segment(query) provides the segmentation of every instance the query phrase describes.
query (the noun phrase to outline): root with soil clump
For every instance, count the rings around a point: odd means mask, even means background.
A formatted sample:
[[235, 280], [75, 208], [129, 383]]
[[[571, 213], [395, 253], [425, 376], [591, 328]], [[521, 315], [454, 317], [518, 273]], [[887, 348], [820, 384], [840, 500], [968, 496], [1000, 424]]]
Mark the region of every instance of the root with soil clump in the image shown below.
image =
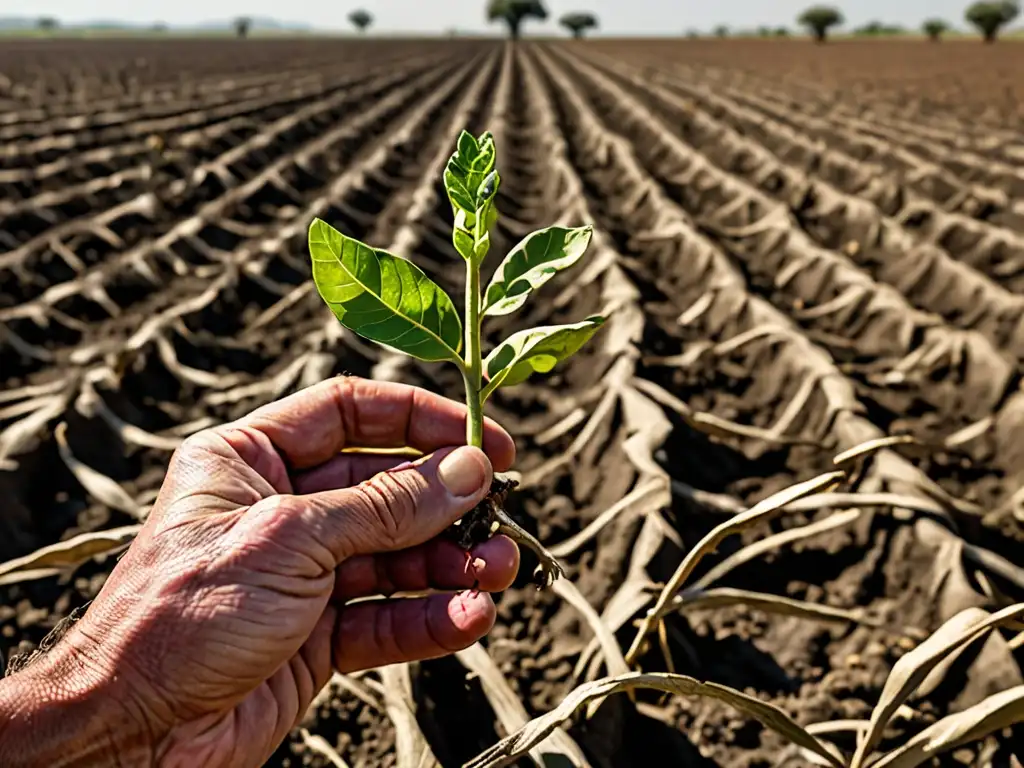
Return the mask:
[[496, 476], [492, 480], [491, 489], [487, 496], [469, 512], [449, 527], [443, 534], [467, 552], [467, 569], [470, 562], [469, 549], [487, 540], [496, 534], [504, 534], [521, 546], [529, 548], [538, 558], [540, 562], [534, 573], [534, 582], [539, 590], [548, 587], [564, 573], [560, 564], [538, 540], [512, 519], [504, 509], [504, 503], [508, 496], [518, 485], [517, 481]]

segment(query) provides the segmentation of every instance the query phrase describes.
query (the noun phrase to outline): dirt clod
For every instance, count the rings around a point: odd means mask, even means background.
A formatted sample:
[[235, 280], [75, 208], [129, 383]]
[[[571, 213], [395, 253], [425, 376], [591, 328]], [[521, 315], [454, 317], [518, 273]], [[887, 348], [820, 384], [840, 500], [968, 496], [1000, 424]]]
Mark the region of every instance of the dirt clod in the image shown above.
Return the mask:
[[460, 547], [466, 550], [486, 541], [496, 532], [499, 522], [499, 512], [504, 512], [504, 504], [509, 495], [518, 485], [517, 481], [495, 475], [492, 479], [491, 488], [487, 496], [469, 512], [444, 531], [442, 536], [453, 541]]

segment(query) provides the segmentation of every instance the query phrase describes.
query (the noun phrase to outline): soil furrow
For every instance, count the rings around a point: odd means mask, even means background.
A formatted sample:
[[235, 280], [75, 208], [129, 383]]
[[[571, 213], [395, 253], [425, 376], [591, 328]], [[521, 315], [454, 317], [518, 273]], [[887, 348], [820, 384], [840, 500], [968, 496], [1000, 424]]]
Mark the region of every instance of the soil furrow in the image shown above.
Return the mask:
[[[1004, 44], [964, 57], [962, 80], [934, 45], [878, 47], [878, 59], [931, 60], [953, 86], [914, 83], [907, 68], [883, 75], [864, 44], [625, 41], [388, 41], [366, 40], [128, 41], [15, 41], [0, 53], [0, 131], [26, 146], [53, 140], [54, 157], [39, 180], [19, 177], [0, 206], [8, 225], [0, 276], [0, 562], [75, 535], [134, 523], [155, 500], [171, 452], [183, 437], [336, 374], [402, 380], [461, 400], [464, 386], [455, 367], [417, 362], [364, 341], [338, 324], [310, 281], [307, 226], [314, 217], [417, 263], [461, 305], [465, 266], [451, 244], [451, 208], [441, 174], [459, 130], [494, 132], [502, 181], [485, 277], [524, 235], [550, 225], [592, 225], [593, 239], [579, 266], [554, 276], [516, 313], [484, 322], [484, 353], [513, 331], [605, 313], [607, 324], [570, 362], [491, 397], [486, 408], [517, 441], [516, 488], [506, 510], [557, 554], [568, 576], [546, 591], [532, 587], [533, 554], [525, 548], [516, 583], [495, 598], [499, 620], [475, 652], [408, 666], [417, 717], [399, 725], [381, 697], [392, 676], [373, 671], [330, 684], [301, 722], [355, 768], [395, 764], [402, 739], [425, 737], [441, 765], [462, 765], [514, 728], [497, 715], [509, 700], [531, 717], [549, 711], [580, 684], [618, 671], [644, 616], [691, 548], [715, 526], [780, 490], [833, 468], [834, 455], [889, 433], [913, 432], [923, 445], [894, 445], [863, 461], [837, 493], [818, 494], [720, 544], [690, 576], [742, 597], [727, 606], [693, 603], [694, 585], [635, 658], [641, 670], [677, 672], [750, 692], [806, 725], [867, 719], [894, 662], [958, 610], [997, 607], [1024, 594], [1024, 570], [1015, 564], [1024, 535], [1024, 480], [1021, 301], [1014, 294], [1012, 195], [963, 180], [915, 148], [958, 154], [949, 138], [963, 125], [964, 147], [987, 163], [1013, 158], [1013, 85], [986, 114], [969, 90], [985, 82], [986, 61], [1009, 60]], [[774, 733], [713, 700], [639, 693], [606, 699], [592, 718], [569, 718], [556, 731], [559, 746], [601, 768], [647, 765], [758, 766], [800, 762]], [[108, 554], [55, 576], [44, 571], [0, 579], [0, 650], [31, 649], [69, 612], [95, 597], [114, 561]], [[1024, 651], [993, 635], [885, 732], [887, 747], [1007, 686], [1023, 682]], [[53, 428], [63, 421], [71, 454], [117, 484], [138, 510], [109, 505], [87, 491], [60, 453]], [[331, 768], [297, 728], [267, 763], [268, 768]], [[949, 764], [1001, 765], [1016, 741], [1004, 732], [960, 749]], [[760, 539], [783, 532], [789, 538], [723, 575], [711, 569]], [[911, 147], [841, 125], [841, 114], [905, 133]], [[155, 157], [143, 128], [167, 120], [162, 158]], [[79, 125], [88, 138], [61, 149]]]
[[[19, 244], [14, 252], [37, 250], [63, 230], [75, 230], [76, 219], [89, 212], [130, 202], [147, 191], [155, 192], [163, 199], [178, 201], [190, 187], [201, 186], [212, 173], [225, 188], [245, 179], [250, 167], [271, 162], [279, 152], [278, 145], [285, 147], [314, 139], [324, 129], [403, 84], [403, 71], [364, 79], [357, 78], [310, 91], [301, 108], [285, 107], [283, 116], [275, 117], [284, 105], [279, 103], [268, 113], [269, 122], [260, 123], [254, 114], [246, 117], [254, 122], [239, 131], [237, 126], [224, 132], [207, 130], [170, 139], [170, 143], [159, 147], [152, 146], [138, 158], [142, 163], [117, 176], [117, 183], [106, 197], [96, 194], [106, 188], [95, 179], [82, 185], [84, 195], [66, 186], [57, 200], [51, 191], [0, 210], [5, 217], [4, 229]], [[436, 61], [424, 62], [423, 71], [429, 71], [439, 65]], [[287, 136], [287, 142], [276, 142], [278, 135]]]
[[[611, 230], [628, 229], [631, 248], [639, 258], [635, 274], [647, 299], [647, 317], [688, 315], [694, 339], [716, 339], [720, 346], [753, 334], [752, 340], [735, 349], [736, 360], [709, 360], [711, 384], [700, 376], [700, 357], [685, 352], [700, 344], [682, 344], [682, 355], [694, 361], [669, 370], [646, 367], [640, 371], [696, 407], [735, 417], [747, 424], [753, 419], [736, 405], [764, 412], [783, 394], [785, 371], [790, 370], [788, 401], [801, 403], [800, 426], [832, 446], [853, 445], [880, 433], [866, 418], [841, 374], [772, 307], [747, 293], [740, 278], [717, 249], [659, 202], [654, 190], [629, 189], [643, 177], [620, 161], [630, 153], [625, 143], [607, 133], [574, 95], [570, 84], [552, 77], [550, 96], [562, 110], [575, 162], [594, 185], [595, 213]], [[844, 656], [890, 642], [888, 633], [862, 628], [827, 639], [813, 623], [768, 617], [753, 618], [742, 610], [734, 616], [719, 614], [693, 619], [670, 633], [670, 645], [678, 663], [698, 664], [699, 676], [728, 684], [751, 686], [789, 708], [799, 701], [799, 680], [813, 684], [820, 698], [800, 713], [802, 723], [829, 718], [843, 700], [846, 712], [866, 713], [884, 681], [884, 665], [821, 676], [815, 660], [827, 656], [826, 668], [842, 669]], [[848, 605], [852, 583], [860, 583], [859, 605], [872, 593], [872, 608], [885, 616], [893, 628], [909, 624], [932, 626], [940, 619], [905, 589], [912, 572], [889, 571], [882, 583], [857, 563], [861, 559], [879, 568], [887, 552], [914, 553], [938, 573], [944, 567], [933, 544], [936, 529], [927, 521], [893, 526], [889, 517], [867, 517], [854, 533], [840, 535], [842, 550], [851, 558], [824, 564], [823, 550], [814, 545], [799, 555], [782, 555], [787, 569], [755, 568], [738, 581], [747, 587]], [[758, 452], [752, 456], [688, 437], [686, 428], [675, 430], [664, 450], [668, 456], [686, 456], [688, 460], [671, 464], [668, 471], [685, 487], [727, 491], [751, 501], [794, 480], [780, 457]], [[870, 470], [864, 487], [902, 492], [925, 499], [941, 490], [917, 468], [896, 454], [886, 452]], [[731, 739], [722, 733], [738, 726], [726, 708], [675, 701], [668, 720], [686, 731], [697, 722], [699, 743], [727, 744]], [[714, 747], [714, 756], [721, 765], [757, 765], [761, 755], [777, 755], [782, 745], [768, 734], [762, 742], [756, 735], [738, 748]], [[692, 539], [708, 509], [679, 498], [674, 513]], [[821, 466], [822, 453], [792, 448], [788, 457], [801, 476]], [[767, 651], [786, 674], [786, 685], [770, 675], [755, 678]], [[801, 383], [818, 380], [806, 401], [797, 394]], [[795, 582], [781, 574], [814, 573], [812, 580]], [[728, 642], [729, 664], [716, 662]], [[672, 325], [660, 323], [663, 342]], [[651, 574], [657, 580], [667, 578], [667, 571]]]
[[[58, 249], [56, 237], [64, 238], [63, 244], [91, 270], [74, 272], [69, 264], [64, 264], [64, 284], [55, 279], [30, 301], [50, 306], [76, 292], [81, 284], [90, 282], [90, 274], [103, 274], [116, 269], [110, 264], [131, 264], [150, 252], [165, 250], [182, 235], [198, 235], [216, 250], [226, 247], [223, 234], [219, 243], [207, 227], [242, 206], [257, 208], [265, 203], [260, 197], [288, 196], [291, 185], [284, 177], [298, 172], [305, 178], [311, 171], [301, 170], [315, 157], [336, 165], [349, 152], [371, 137], [374, 127], [411, 106], [410, 102], [455, 70], [444, 67], [426, 70], [410, 79], [387, 78], [382, 84], [387, 94], [364, 112], [348, 113], [327, 131], [299, 133], [266, 150], [255, 141], [254, 151], [263, 153], [269, 164], [255, 167], [236, 162], [230, 170], [210, 164], [200, 176], [171, 182], [159, 190], [145, 194], [89, 220], [65, 223], [0, 258], [0, 267], [24, 271], [23, 260]], [[23, 306], [16, 306], [0, 314], [0, 319], [32, 313]], [[116, 247], [124, 250], [110, 261], [104, 259]], [[127, 226], [141, 217], [149, 226]], [[358, 98], [367, 98], [375, 91], [357, 92]], [[312, 178], [325, 170], [318, 168]]]
[[[842, 252], [876, 279], [899, 290], [915, 307], [938, 315], [954, 327], [977, 330], [1016, 364], [1024, 358], [1024, 301], [966, 265], [957, 262], [941, 249], [906, 227], [906, 222], [953, 217], [915, 202], [892, 218], [879, 211], [870, 200], [848, 194], [815, 177], [813, 168], [797, 169], [781, 160], [762, 145], [683, 103], [637, 73], [608, 64], [599, 71], [628, 89], [674, 133], [725, 172], [736, 175], [784, 205], [818, 246]], [[980, 234], [991, 242], [999, 234], [987, 232]], [[1004, 236], [1015, 242], [1017, 237], [1007, 232]], [[1024, 239], [1018, 248], [1024, 257]]]
[[[120, 311], [131, 302], [141, 302], [139, 308], [145, 317], [174, 311], [173, 293], [155, 290], [164, 284], [157, 274], [192, 274], [201, 279], [195, 289], [202, 295], [209, 270], [218, 270], [220, 264], [237, 262], [237, 255], [230, 254], [245, 238], [246, 227], [251, 228], [254, 242], [262, 235], [262, 225], [277, 218], [290, 222], [296, 201], [331, 178], [332, 169], [377, 145], [373, 138], [378, 126], [435, 102], [431, 99], [418, 105], [412, 100], [451, 73], [444, 69], [423, 75], [418, 85], [411, 81], [390, 96], [267, 167], [248, 182], [229, 190], [192, 216], [174, 221], [170, 231], [99, 265], [75, 280], [46, 289], [39, 298], [0, 312], [7, 331], [29, 345], [36, 345], [45, 358], [27, 358], [10, 345], [4, 352], [11, 363], [4, 366], [5, 374], [16, 378], [38, 369], [46, 359], [69, 355], [80, 362], [100, 356], [118, 347], [137, 316]], [[262, 197], [263, 222], [245, 221], [241, 212], [254, 209]], [[55, 336], [36, 320], [53, 315], [64, 332]], [[96, 334], [80, 322], [101, 322], [102, 333]], [[463, 79], [467, 76], [472, 62], [459, 67]], [[288, 209], [288, 218], [267, 215]], [[451, 94], [448, 86], [433, 96]], [[278, 297], [260, 290], [271, 302]], [[309, 163], [318, 160], [315, 172]]]
[[910, 163], [916, 165], [935, 163], [960, 180], [960, 184], [981, 184], [1000, 191], [1013, 201], [1020, 202], [1024, 196], [1024, 171], [1012, 165], [973, 153], [965, 149], [948, 149], [929, 142], [910, 139], [901, 131], [880, 126], [840, 107], [833, 108], [827, 101], [811, 99], [795, 99], [771, 84], [748, 80], [746, 87], [758, 95], [748, 94], [743, 97], [754, 103], [768, 98], [778, 110], [789, 110], [791, 121], [806, 117], [822, 119], [839, 133], [850, 135], [855, 143], [858, 138], [869, 140], [867, 146], [872, 146], [871, 140], [883, 142], [903, 152]]
[[[814, 333], [814, 338], [856, 375], [862, 391], [882, 413], [890, 411], [887, 428], [896, 414], [922, 410], [934, 412], [934, 426], [956, 428], [945, 418], [956, 413], [968, 423], [989, 415], [1009, 394], [1012, 370], [984, 338], [973, 332], [954, 331], [935, 318], [912, 309], [897, 291], [873, 281], [841, 257], [814, 245], [785, 209], [735, 177], [723, 173], [649, 117], [643, 106], [610, 81], [597, 80], [577, 69], [576, 73], [609, 129], [629, 137], [640, 166], [741, 265], [751, 285]], [[946, 390], [928, 381], [929, 371], [945, 371]], [[973, 390], [971, 402], [964, 402], [963, 387]], [[916, 362], [904, 372], [898, 364], [909, 359]]]
[[[203, 142], [225, 138], [232, 143], [249, 138], [264, 125], [292, 113], [295, 105], [345, 88], [356, 87], [381, 76], [374, 70], [353, 69], [350, 65], [340, 65], [324, 71], [318, 77], [287, 81], [290, 87], [275, 89], [270, 95], [230, 102], [219, 109], [194, 108], [178, 116], [158, 132], [142, 131], [124, 141], [110, 142], [98, 148], [71, 152], [48, 162], [35, 164], [30, 167], [0, 170], [0, 181], [6, 182], [5, 193], [13, 197], [7, 203], [23, 206], [30, 202], [32, 196], [56, 189], [66, 194], [66, 186], [76, 182], [91, 181], [106, 164], [116, 169], [125, 168], [132, 157], [150, 160], [168, 150], [202, 148]], [[414, 70], [419, 62], [426, 66], [441, 64], [436, 56], [419, 56], [382, 62]]]
[[[270, 77], [257, 76], [256, 82], [239, 81], [229, 89], [219, 89], [199, 100], [195, 93], [156, 107], [143, 105], [135, 112], [120, 109], [112, 114], [94, 112], [69, 118], [64, 126], [40, 125], [39, 138], [7, 136], [0, 157], [5, 158], [7, 168], [21, 160], [28, 167], [38, 162], [42, 153], [50, 155], [61, 149], [77, 152], [149, 134], [178, 129], [183, 126], [208, 124], [211, 120], [249, 110], [272, 98], [283, 107], [300, 103], [309, 95], [318, 95], [330, 82], [333, 73], [330, 69], [311, 72], [309, 67], [289, 68]], [[383, 57], [370, 71], [393, 65], [402, 67], [406, 55], [403, 51], [393, 58]], [[352, 73], [352, 64], [344, 64], [336, 70]]]

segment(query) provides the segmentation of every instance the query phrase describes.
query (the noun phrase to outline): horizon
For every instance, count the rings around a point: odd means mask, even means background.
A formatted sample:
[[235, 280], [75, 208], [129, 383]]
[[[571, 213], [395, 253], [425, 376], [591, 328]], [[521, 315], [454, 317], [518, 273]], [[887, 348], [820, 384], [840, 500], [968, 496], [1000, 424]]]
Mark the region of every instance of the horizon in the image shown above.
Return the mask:
[[[500, 34], [499, 28], [485, 20], [483, 0], [447, 0], [440, 4], [428, 4], [418, 0], [379, 0], [372, 2], [349, 1], [325, 14], [314, 0], [293, 0], [288, 7], [295, 9], [287, 18], [278, 15], [281, 4], [265, 0], [214, 0], [210, 2], [182, 0], [161, 16], [154, 15], [132, 0], [95, 0], [85, 9], [77, 0], [47, 0], [39, 4], [32, 15], [7, 15], [0, 18], [29, 20], [53, 16], [61, 25], [118, 24], [129, 26], [151, 26], [162, 23], [175, 28], [191, 28], [227, 24], [241, 16], [273, 22], [283, 27], [309, 27], [312, 32], [334, 32], [352, 29], [346, 17], [353, 9], [364, 8], [376, 17], [371, 31], [377, 34], [443, 34], [453, 29], [470, 34]], [[761, 26], [797, 28], [796, 18], [811, 2], [805, 0], [721, 0], [712, 7], [704, 3], [678, 9], [678, 23], [666, 19], [677, 14], [664, 12], [664, 0], [632, 0], [626, 8], [619, 0], [548, 0], [549, 19], [545, 22], [529, 21], [523, 26], [525, 35], [563, 34], [556, 21], [565, 12], [586, 10], [597, 14], [602, 26], [594, 34], [606, 36], [676, 36], [690, 30], [708, 31], [723, 24], [735, 30], [753, 30]], [[970, 3], [963, 0], [906, 0], [897, 7], [883, 0], [832, 3], [847, 17], [840, 31], [850, 31], [873, 20], [914, 30], [927, 18], [942, 18], [957, 30], [970, 28], [963, 18], [964, 10]]]

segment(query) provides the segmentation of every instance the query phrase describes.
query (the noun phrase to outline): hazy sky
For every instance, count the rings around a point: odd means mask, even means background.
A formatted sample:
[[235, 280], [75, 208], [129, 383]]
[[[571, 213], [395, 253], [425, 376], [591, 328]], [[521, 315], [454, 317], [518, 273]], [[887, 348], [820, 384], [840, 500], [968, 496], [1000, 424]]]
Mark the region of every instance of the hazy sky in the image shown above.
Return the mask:
[[[33, 0], [28, 16], [53, 15], [64, 21], [102, 19], [149, 22], [160, 21], [176, 24], [231, 18], [242, 14], [273, 17], [281, 20], [308, 22], [325, 29], [345, 28], [347, 13], [360, 6], [375, 14], [377, 31], [410, 31], [439, 32], [455, 27], [465, 30], [487, 30], [483, 17], [484, 0], [279, 0], [178, 0], [159, 4], [127, 0]], [[689, 28], [708, 29], [721, 22], [734, 27], [754, 27], [761, 24], [794, 26], [794, 19], [812, 0], [545, 0], [551, 16], [548, 24], [529, 23], [526, 31], [556, 31], [555, 21], [564, 11], [587, 10], [598, 13], [604, 32], [614, 34], [675, 34]], [[874, 19], [916, 27], [925, 17], [938, 16], [960, 26], [967, 0], [832, 0], [844, 10], [849, 27]]]

